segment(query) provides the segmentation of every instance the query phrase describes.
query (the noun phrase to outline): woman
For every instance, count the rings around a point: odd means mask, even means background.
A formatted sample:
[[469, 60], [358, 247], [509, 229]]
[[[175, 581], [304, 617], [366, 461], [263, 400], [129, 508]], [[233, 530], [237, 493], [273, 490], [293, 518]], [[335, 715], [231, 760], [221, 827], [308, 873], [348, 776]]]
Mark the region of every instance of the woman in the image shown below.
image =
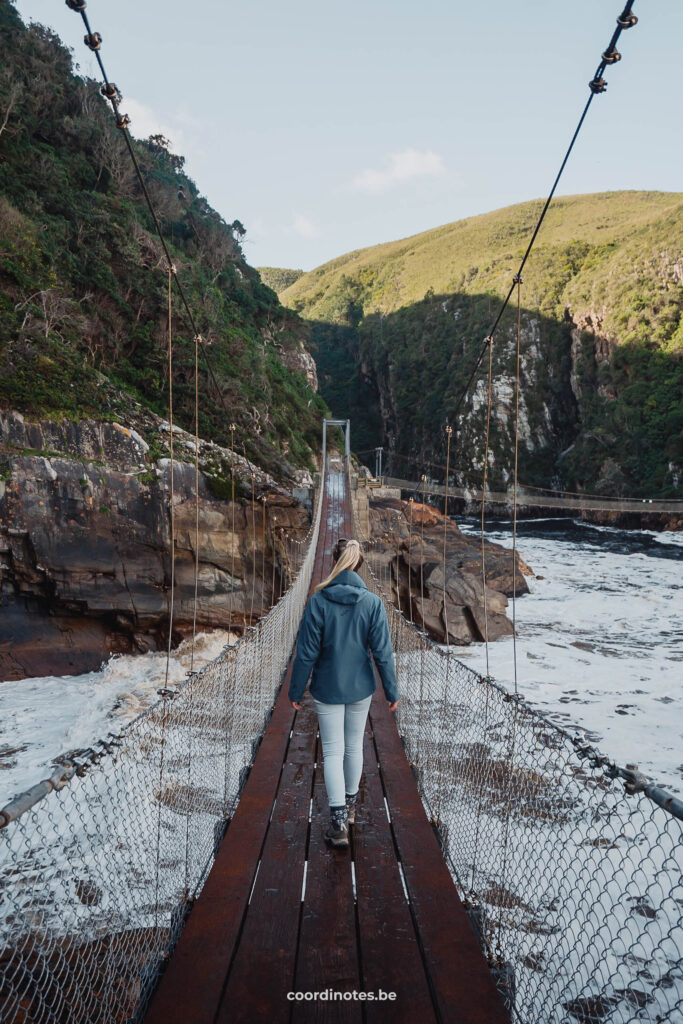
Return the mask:
[[324, 777], [330, 808], [330, 823], [324, 837], [335, 847], [348, 847], [348, 824], [355, 821], [355, 805], [362, 769], [364, 729], [376, 680], [371, 653], [378, 670], [390, 711], [395, 711], [398, 701], [398, 690], [387, 617], [381, 598], [370, 592], [356, 571], [364, 560], [358, 541], [339, 539], [333, 552], [335, 563], [329, 576], [317, 586], [305, 610], [298, 636], [298, 646], [289, 689], [289, 698], [295, 710], [301, 710], [300, 701], [312, 670], [311, 689], [318, 718], [324, 758]]

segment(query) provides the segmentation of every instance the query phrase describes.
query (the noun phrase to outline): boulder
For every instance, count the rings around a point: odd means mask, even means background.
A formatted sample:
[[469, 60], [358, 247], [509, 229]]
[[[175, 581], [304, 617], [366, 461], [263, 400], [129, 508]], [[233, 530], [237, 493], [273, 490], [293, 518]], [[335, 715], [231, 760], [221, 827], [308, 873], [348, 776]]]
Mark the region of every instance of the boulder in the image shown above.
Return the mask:
[[512, 635], [512, 623], [507, 615], [508, 599], [514, 592], [518, 597], [529, 592], [525, 577], [533, 572], [517, 554], [514, 562], [511, 551], [491, 542], [485, 542], [486, 582], [482, 578], [482, 554], [480, 538], [462, 534], [456, 523], [431, 506], [394, 498], [371, 501], [370, 520], [372, 543], [369, 558], [373, 570], [384, 581], [390, 580], [393, 601], [435, 640], [442, 643], [463, 644]]

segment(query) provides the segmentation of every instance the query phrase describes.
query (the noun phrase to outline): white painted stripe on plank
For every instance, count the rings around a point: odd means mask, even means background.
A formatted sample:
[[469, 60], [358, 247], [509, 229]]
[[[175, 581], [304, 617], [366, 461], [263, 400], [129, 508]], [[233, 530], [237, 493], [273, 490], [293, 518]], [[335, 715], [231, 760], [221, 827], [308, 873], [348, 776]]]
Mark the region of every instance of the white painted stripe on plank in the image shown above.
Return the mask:
[[257, 878], [260, 868], [261, 864], [261, 860], [259, 859], [257, 866], [248, 901], [250, 905], [253, 894]]
[[398, 862], [398, 867], [400, 875], [404, 893], [406, 900], [409, 904], [410, 899], [405, 880], [405, 878], [401, 862]]

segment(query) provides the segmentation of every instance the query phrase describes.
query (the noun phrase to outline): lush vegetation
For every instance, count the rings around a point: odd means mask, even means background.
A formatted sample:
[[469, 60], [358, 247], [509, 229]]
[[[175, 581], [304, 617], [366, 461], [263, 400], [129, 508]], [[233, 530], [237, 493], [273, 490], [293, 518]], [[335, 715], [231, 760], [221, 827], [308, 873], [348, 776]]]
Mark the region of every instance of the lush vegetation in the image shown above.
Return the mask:
[[296, 282], [299, 278], [303, 276], [304, 271], [299, 269], [290, 269], [270, 267], [258, 267], [257, 269], [263, 282], [270, 288], [278, 294]]
[[[122, 138], [96, 82], [75, 76], [70, 53], [50, 31], [38, 25], [24, 26], [10, 2], [0, 0], [3, 67], [0, 71], [0, 403], [28, 414], [133, 418], [136, 401], [165, 416], [167, 405], [167, 275], [162, 252]], [[201, 361], [201, 433], [221, 443], [228, 441], [230, 419], [237, 423], [240, 446], [258, 464], [281, 476], [286, 463], [310, 467], [312, 450], [318, 447], [323, 401], [310, 389], [303, 372], [291, 369], [308, 333], [297, 315], [281, 307], [276, 294], [244, 260], [240, 245], [245, 229], [238, 220], [228, 225], [206, 202], [163, 136], [133, 143], [173, 257], [208, 351], [218, 387]], [[174, 398], [177, 420], [191, 430], [194, 405], [194, 342], [177, 295], [174, 299]]]
[[[682, 197], [678, 194], [622, 192], [556, 199], [524, 274], [522, 293], [523, 416], [529, 427], [520, 453], [522, 479], [529, 484], [633, 495], [683, 494], [683, 327], [680, 322], [683, 275]], [[456, 426], [455, 459], [460, 480], [475, 480], [482, 466], [484, 417], [482, 381], [456, 418], [456, 404], [528, 241], [540, 204], [534, 201], [446, 226], [408, 239], [350, 253], [303, 276], [281, 294], [281, 299], [312, 322], [312, 344], [323, 394], [336, 415], [353, 417], [355, 446], [359, 450], [383, 443], [396, 453], [390, 467], [397, 472], [417, 472], [427, 461], [443, 462], [445, 423]], [[515, 311], [510, 309], [497, 332], [494, 355], [496, 413], [492, 430], [492, 481], [504, 486], [511, 469], [512, 440], [509, 389], [513, 370]]]

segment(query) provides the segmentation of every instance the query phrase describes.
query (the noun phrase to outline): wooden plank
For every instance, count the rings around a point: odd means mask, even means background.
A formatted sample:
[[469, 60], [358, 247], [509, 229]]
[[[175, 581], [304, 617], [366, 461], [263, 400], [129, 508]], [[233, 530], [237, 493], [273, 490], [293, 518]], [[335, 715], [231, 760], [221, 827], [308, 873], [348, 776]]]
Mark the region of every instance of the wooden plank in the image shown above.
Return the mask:
[[[322, 770], [322, 753], [318, 749], [308, 856], [307, 880], [300, 935], [294, 990], [301, 992], [322, 992], [329, 989], [340, 992], [349, 992], [361, 989], [358, 959], [358, 942], [352, 882], [350, 850], [334, 850], [324, 841], [323, 834], [328, 818], [328, 805]], [[327, 1000], [294, 1003], [292, 1024], [357, 1024], [362, 1020], [361, 1003]]]
[[310, 712], [300, 712], [299, 717], [300, 751], [307, 740], [309, 749], [307, 762], [298, 759], [285, 762], [275, 806], [266, 837], [260, 866], [254, 885], [242, 932], [216, 1018], [216, 1024], [288, 1021], [291, 1009], [287, 996], [293, 985], [308, 829], [308, 815], [312, 791], [315, 733], [310, 721], [306, 730], [306, 720], [311, 718]]
[[393, 1024], [436, 1023], [433, 1002], [410, 909], [401, 880], [394, 842], [384, 802], [384, 795], [377, 767], [376, 751], [369, 735], [366, 745], [364, 778], [359, 793], [356, 823], [353, 827], [353, 837], [360, 947], [364, 989], [369, 992], [395, 993], [395, 1000], [365, 1002], [367, 1024], [390, 1019]]
[[427, 819], [392, 716], [382, 695], [376, 693], [371, 708], [371, 719], [382, 779], [392, 818], [392, 828], [401, 860], [426, 967], [436, 1002], [439, 1019], [444, 1024], [509, 1024], [509, 1020], [465, 911], [461, 903], [435, 835]]
[[[275, 708], [232, 821], [220, 846], [217, 857], [203, 890], [194, 906], [145, 1017], [146, 1024], [213, 1024], [230, 964], [235, 952], [280, 779], [280, 769], [290, 742], [290, 731], [299, 732], [287, 694], [293, 663], [292, 658], [276, 702]], [[324, 494], [319, 543], [316, 552], [312, 587], [322, 576], [328, 532], [326, 511], [329, 499]], [[294, 758], [296, 739], [291, 751]]]
[[[227, 972], [238, 938], [279, 782], [281, 765], [288, 745], [294, 714], [288, 702], [280, 695], [232, 821], [229, 826], [203, 890], [193, 908], [145, 1018], [147, 1024], [213, 1024]], [[288, 685], [291, 665], [283, 684], [283, 691]]]

